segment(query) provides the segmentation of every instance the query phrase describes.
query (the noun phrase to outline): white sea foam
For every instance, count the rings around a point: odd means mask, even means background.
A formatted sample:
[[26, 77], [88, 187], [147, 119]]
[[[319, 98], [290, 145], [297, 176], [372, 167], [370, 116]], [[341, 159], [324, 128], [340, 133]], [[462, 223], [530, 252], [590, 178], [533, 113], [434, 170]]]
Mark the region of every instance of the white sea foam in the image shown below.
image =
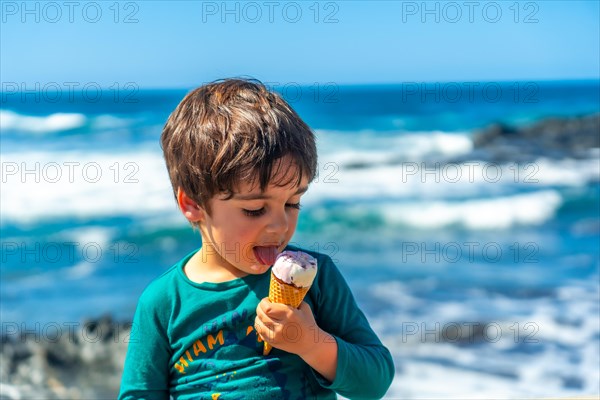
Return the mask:
[[93, 272], [97, 269], [95, 264], [93, 263], [82, 261], [65, 271], [65, 274], [68, 279], [78, 279], [85, 278], [93, 274]]
[[563, 203], [562, 197], [558, 190], [551, 189], [540, 183], [531, 183], [527, 193], [521, 193], [523, 186], [512, 182], [490, 181], [481, 178], [470, 181], [466, 178], [457, 182], [438, 180], [433, 176], [422, 177], [402, 175], [401, 167], [379, 167], [376, 174], [372, 168], [353, 171], [339, 171], [339, 174], [330, 176], [330, 182], [323, 179], [315, 183], [306, 196], [305, 203], [310, 204], [318, 204], [327, 200], [335, 200], [347, 202], [355, 201], [356, 206], [347, 206], [347, 211], [358, 216], [369, 214], [380, 214], [386, 221], [426, 229], [433, 229], [446, 226], [457, 225], [470, 229], [503, 229], [518, 225], [539, 225], [551, 219]]
[[112, 239], [118, 230], [116, 227], [111, 228], [92, 226], [85, 226], [87, 227], [75, 228], [71, 228], [57, 232], [48, 239], [59, 242], [63, 241], [81, 244], [94, 243], [101, 246], [105, 246], [110, 243]]
[[517, 225], [538, 225], [550, 220], [563, 202], [559, 192], [552, 190], [481, 200], [471, 200], [460, 202], [443, 202], [439, 201], [402, 204], [391, 204], [379, 206], [386, 220], [409, 225], [418, 228], [430, 229], [453, 225], [459, 225], [469, 229], [505, 229]]
[[397, 139], [397, 146], [403, 150], [403, 153], [410, 157], [419, 159], [425, 156], [437, 155], [450, 156], [456, 156], [468, 153], [473, 150], [473, 143], [471, 138], [464, 134], [450, 134], [437, 131], [426, 134], [420, 134], [418, 133], [402, 136]]
[[590, 159], [576, 160], [571, 159], [561, 160], [553, 160], [542, 158], [531, 164], [529, 174], [532, 174], [531, 179], [536, 180], [539, 184], [546, 185], [569, 186], [582, 186], [591, 181], [596, 181], [600, 180], [600, 157], [596, 156]]
[[[598, 318], [598, 284], [568, 286], [561, 288], [557, 297], [523, 299], [489, 295], [484, 292], [472, 293], [462, 301], [452, 302], [450, 309], [430, 300], [426, 306], [414, 308], [415, 300], [406, 305], [403, 300], [424, 295], [410, 284], [386, 282], [372, 287], [372, 294], [389, 303], [389, 308], [373, 319], [372, 324], [392, 353], [396, 364], [397, 374], [386, 398], [424, 399], [429, 398], [553, 398], [599, 394], [598, 379], [600, 372], [600, 322]], [[485, 322], [495, 325], [479, 344], [455, 345], [434, 334], [436, 321], [442, 327], [452, 322], [459, 324]], [[482, 303], [487, 311], [487, 318], [475, 319], [471, 310]], [[414, 334], [400, 334], [411, 323], [418, 329]], [[403, 292], [400, 302], [392, 299], [391, 294], [398, 290]], [[456, 315], [456, 305], [462, 306], [463, 314]]]
[[100, 115], [93, 118], [92, 123], [92, 129], [99, 129], [97, 130], [106, 129], [115, 129], [128, 127], [133, 121], [132, 119], [128, 119], [116, 117], [112, 115], [106, 114], [104, 115]]
[[589, 151], [589, 159], [579, 160], [570, 159], [554, 160], [543, 158], [518, 165], [513, 162], [489, 162], [475, 159], [459, 163], [444, 163], [444, 159], [467, 155], [473, 150], [472, 136], [466, 133], [426, 132], [407, 133], [403, 132], [352, 132], [352, 141], [348, 140], [348, 133], [333, 131], [317, 131], [319, 146], [321, 182], [325, 177], [336, 184], [322, 188], [324, 193], [345, 196], [372, 196], [377, 191], [379, 195], [424, 196], [474, 196], [503, 194], [506, 187], [580, 186], [592, 181], [600, 181], [600, 156], [598, 151]]
[[[72, 216], [151, 215], [177, 220], [168, 177], [161, 156], [158, 152], [145, 152], [110, 155], [103, 153], [26, 153], [3, 155], [3, 190], [1, 196], [3, 207], [3, 221], [34, 222], [41, 219]], [[457, 224], [473, 229], [507, 228], [517, 224], [540, 224], [552, 217], [562, 202], [560, 195], [554, 189], [539, 192], [495, 198], [457, 202], [439, 200], [415, 202], [395, 202], [378, 206], [379, 212], [389, 221], [428, 229]], [[442, 196], [445, 189], [439, 185], [393, 185], [386, 182], [392, 172], [371, 176], [364, 171], [358, 171], [355, 179], [364, 183], [360, 192], [350, 185], [320, 182], [315, 184], [311, 194], [307, 195], [307, 202], [318, 202], [333, 198], [363, 199], [387, 197], [400, 199], [417, 195], [422, 190], [421, 197]], [[357, 207], [357, 212], [364, 212], [364, 206]], [[79, 163], [69, 170], [69, 163]], [[9, 165], [13, 168], [7, 173]]]
[[[515, 225], [530, 225], [541, 224], [552, 217], [564, 200], [554, 186], [568, 186], [577, 187], [600, 178], [597, 160], [566, 160], [558, 162], [540, 160], [536, 167], [518, 169], [512, 164], [490, 167], [485, 163], [455, 164], [451, 169], [438, 165], [437, 169], [418, 162], [354, 169], [341, 168], [326, 157], [320, 158], [319, 175], [303, 199], [304, 205], [308, 207], [330, 201], [356, 202], [356, 207], [348, 212], [365, 213], [376, 207], [376, 212], [392, 222], [429, 229], [458, 224], [470, 229], [508, 228]], [[150, 149], [140, 146], [138, 150], [112, 154], [101, 152], [19, 152], [2, 154], [2, 221], [34, 222], [38, 219], [73, 216], [143, 215], [149, 219], [177, 224], [186, 223], [177, 212], [163, 158], [158, 148]], [[389, 155], [380, 149], [365, 149], [371, 159], [384, 160]], [[351, 160], [355, 158], [347, 152], [337, 156]], [[96, 182], [96, 172], [101, 174]]]
[[[600, 159], [574, 160], [553, 160], [541, 159], [535, 162], [519, 165], [513, 163], [499, 164], [476, 160], [462, 163], [429, 163], [409, 161], [396, 165], [382, 165], [392, 157], [389, 151], [379, 149], [354, 152], [342, 149], [340, 154], [326, 154], [320, 157], [319, 177], [305, 197], [307, 201], [317, 203], [324, 200], [348, 200], [387, 199], [407, 200], [414, 199], [434, 200], [497, 197], [507, 196], [524, 191], [541, 190], [558, 187], [580, 187], [588, 183], [600, 180]], [[363, 163], [370, 167], [349, 169], [343, 167], [351, 163]]]
[[[469, 153], [473, 148], [472, 138], [467, 133], [449, 133], [440, 131], [424, 132], [388, 132], [382, 133], [370, 131], [354, 132], [350, 137], [348, 132], [317, 130], [317, 134], [320, 153], [322, 159], [328, 162], [336, 162], [342, 165], [346, 163], [373, 163], [401, 159], [409, 161], [419, 160], [433, 156], [456, 156]], [[359, 153], [356, 149], [361, 149]]]
[[3, 395], [2, 397], [6, 396], [9, 399], [16, 400], [20, 400], [22, 399], [21, 392], [18, 386], [12, 385], [10, 385], [6, 383], [0, 383], [0, 394]]
[[87, 217], [92, 216], [176, 214], [169, 180], [161, 153], [149, 151], [140, 151], [133, 153], [112, 154], [88, 152], [84, 153], [76, 152], [47, 153], [35, 152], [3, 154], [2, 171], [3, 189], [0, 195], [2, 203], [2, 223], [8, 222], [35, 223], [40, 220], [67, 217]]
[[0, 129], [3, 131], [15, 131], [38, 134], [49, 133], [68, 130], [78, 128], [82, 126], [86, 123], [86, 118], [83, 114], [75, 113], [57, 113], [46, 116], [31, 116], [23, 115], [7, 110], [0, 110]]

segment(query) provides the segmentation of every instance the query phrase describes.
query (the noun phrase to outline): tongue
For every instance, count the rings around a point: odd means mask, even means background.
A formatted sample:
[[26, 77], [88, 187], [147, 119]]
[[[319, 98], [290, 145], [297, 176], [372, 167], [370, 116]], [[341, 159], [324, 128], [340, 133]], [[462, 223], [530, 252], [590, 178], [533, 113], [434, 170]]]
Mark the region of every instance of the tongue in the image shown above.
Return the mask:
[[278, 250], [276, 246], [257, 246], [253, 248], [255, 257], [261, 264], [266, 265], [272, 265], [275, 261], [278, 254]]

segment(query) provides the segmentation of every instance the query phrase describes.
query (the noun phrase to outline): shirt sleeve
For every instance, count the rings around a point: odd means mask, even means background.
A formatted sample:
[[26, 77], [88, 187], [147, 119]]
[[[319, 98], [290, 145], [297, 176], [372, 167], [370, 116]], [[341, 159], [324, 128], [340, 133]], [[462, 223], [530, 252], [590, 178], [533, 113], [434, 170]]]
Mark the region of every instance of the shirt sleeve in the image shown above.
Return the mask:
[[156, 304], [156, 300], [145, 291], [140, 298], [133, 320], [121, 384], [120, 393], [118, 399], [123, 400], [143, 399], [150, 400], [168, 400], [170, 396], [168, 386], [169, 362], [171, 353], [166, 331], [166, 324], [161, 322], [161, 313]]
[[354, 399], [363, 399], [382, 398], [390, 386], [394, 376], [394, 365], [390, 352], [381, 342], [371, 327], [363, 312], [359, 309], [348, 285], [338, 269], [328, 256], [320, 255], [317, 281], [318, 285], [311, 288], [315, 317], [320, 328], [334, 336], [338, 346], [338, 356], [336, 376], [333, 382], [329, 382], [313, 370], [320, 385], [324, 387], [335, 391], [343, 396]]

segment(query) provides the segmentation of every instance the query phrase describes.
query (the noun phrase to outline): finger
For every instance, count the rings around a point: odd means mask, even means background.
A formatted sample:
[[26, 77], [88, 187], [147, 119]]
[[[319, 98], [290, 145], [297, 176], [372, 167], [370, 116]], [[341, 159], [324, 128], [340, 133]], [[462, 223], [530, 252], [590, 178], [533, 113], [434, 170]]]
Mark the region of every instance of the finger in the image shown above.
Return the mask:
[[269, 299], [268, 297], [263, 297], [265, 298], [262, 298], [257, 307], [266, 308], [270, 307], [271, 304], [273, 304]]
[[255, 332], [256, 330], [257, 335], [264, 340], [261, 333], [262, 329], [261, 322], [257, 319], [259, 318], [255, 318], [254, 327], [253, 325]]
[[260, 310], [263, 314], [267, 315], [270, 315], [270, 312], [271, 314], [274, 303], [271, 303], [268, 298], [263, 298], [259, 303], [257, 307], [257, 315], [259, 311]]
[[261, 307], [257, 307], [256, 311], [257, 315], [257, 317], [260, 321], [261, 323], [266, 324], [264, 323], [274, 324], [276, 321], [269, 316]]
[[262, 321], [257, 317], [255, 320], [254, 327], [258, 335], [266, 342], [271, 343], [274, 336], [274, 329], [275, 325], [271, 323], [267, 322], [266, 323]]
[[254, 324], [254, 328], [259, 335], [264, 338], [264, 335], [263, 335], [267, 330], [267, 329], [264, 323], [257, 317], [256, 316]]
[[272, 319], [274, 321], [280, 321], [288, 317], [293, 308], [287, 305], [278, 303], [272, 303], [267, 299], [263, 299], [259, 304], [257, 308], [257, 314], [259, 309]]

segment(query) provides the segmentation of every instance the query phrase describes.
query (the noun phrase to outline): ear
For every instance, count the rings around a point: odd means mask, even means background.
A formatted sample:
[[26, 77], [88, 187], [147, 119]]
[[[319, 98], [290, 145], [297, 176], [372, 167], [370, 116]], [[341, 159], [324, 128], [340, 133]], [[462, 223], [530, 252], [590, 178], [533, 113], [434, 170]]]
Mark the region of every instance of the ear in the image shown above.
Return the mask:
[[179, 187], [177, 193], [177, 199], [178, 205], [180, 209], [186, 218], [191, 222], [198, 222], [204, 219], [204, 215], [205, 211], [192, 199]]

